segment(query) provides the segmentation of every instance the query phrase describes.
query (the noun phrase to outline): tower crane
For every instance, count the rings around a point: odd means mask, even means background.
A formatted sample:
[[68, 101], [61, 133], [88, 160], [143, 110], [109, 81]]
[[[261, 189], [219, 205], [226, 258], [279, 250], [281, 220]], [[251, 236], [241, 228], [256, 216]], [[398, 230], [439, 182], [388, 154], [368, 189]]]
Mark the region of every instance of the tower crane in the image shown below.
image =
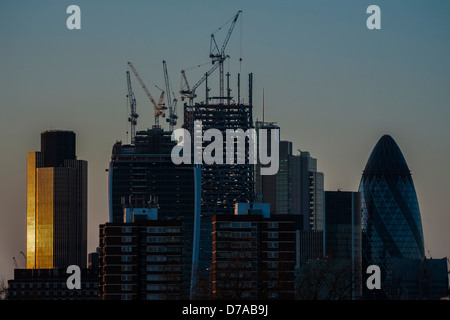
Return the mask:
[[127, 98], [130, 108], [130, 116], [128, 119], [131, 125], [131, 144], [134, 144], [135, 140], [135, 127], [137, 122], [136, 120], [139, 116], [136, 112], [136, 101], [134, 93], [132, 89], [130, 76], [130, 72], [128, 71], [126, 72], [127, 80], [127, 85], [128, 91]]
[[169, 115], [168, 119], [165, 121], [169, 123], [169, 131], [173, 131], [174, 127], [177, 123], [177, 119], [178, 117], [176, 114], [176, 110], [177, 100], [174, 95], [172, 100], [170, 84], [168, 74], [166, 61], [164, 59], [163, 62], [163, 71], [165, 80], [166, 92], [166, 97], [168, 105]]
[[155, 125], [158, 126], [159, 124], [159, 117], [165, 117], [165, 112], [163, 111], [167, 109], [163, 101], [164, 99], [164, 92], [163, 90], [161, 94], [158, 103], [156, 103], [156, 102], [150, 93], [133, 64], [131, 62], [127, 62], [130, 68], [133, 72], [136, 78], [140, 84], [147, 96], [150, 100], [152, 103], [154, 107]]
[[211, 34], [210, 49], [210, 58], [212, 59], [212, 63], [219, 62], [219, 70], [220, 74], [219, 78], [220, 84], [220, 97], [224, 97], [224, 82], [223, 67], [223, 63], [228, 56], [225, 53], [225, 49], [231, 36], [233, 30], [240, 13], [243, 11], [239, 10], [234, 17], [230, 27], [220, 50], [220, 52], [215, 39], [214, 34], [215, 33]]
[[219, 67], [219, 73], [220, 92], [219, 96], [221, 101], [224, 96], [224, 83], [223, 64], [227, 57], [230, 57], [225, 54], [225, 50], [234, 28], [237, 20], [242, 10], [239, 10], [234, 17], [231, 24], [220, 50], [215, 39], [214, 33], [211, 34], [210, 47], [210, 52], [209, 56], [212, 60], [213, 67], [190, 89], [186, 77], [184, 70], [181, 71], [182, 75], [187, 87], [187, 90], [181, 90], [180, 93], [186, 97], [190, 98], [190, 103], [192, 103], [192, 99], [196, 97], [195, 91], [207, 78], [207, 77]]

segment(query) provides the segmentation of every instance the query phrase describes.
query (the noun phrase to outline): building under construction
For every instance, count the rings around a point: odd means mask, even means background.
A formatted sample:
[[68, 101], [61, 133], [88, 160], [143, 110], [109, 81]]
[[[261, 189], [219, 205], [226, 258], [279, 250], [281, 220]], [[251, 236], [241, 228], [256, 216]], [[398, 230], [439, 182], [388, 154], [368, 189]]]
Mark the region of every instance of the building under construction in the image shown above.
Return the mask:
[[[226, 164], [224, 152], [224, 164], [202, 164], [201, 168], [202, 188], [202, 214], [208, 214], [233, 213], [235, 203], [252, 202], [254, 195], [254, 164], [249, 163], [249, 146], [246, 141], [245, 152], [246, 164]], [[202, 125], [202, 137], [205, 130], [212, 129], [217, 129], [225, 136], [227, 129], [235, 130], [238, 129], [247, 130], [253, 128], [252, 113], [252, 106], [241, 104], [225, 104], [196, 104], [193, 106], [185, 105], [184, 110], [184, 128], [188, 130], [192, 137], [195, 131], [194, 124], [195, 121], [201, 121]], [[234, 157], [236, 162], [237, 154], [236, 141]], [[202, 148], [203, 150], [208, 143], [203, 143]], [[226, 151], [226, 140], [223, 144]]]

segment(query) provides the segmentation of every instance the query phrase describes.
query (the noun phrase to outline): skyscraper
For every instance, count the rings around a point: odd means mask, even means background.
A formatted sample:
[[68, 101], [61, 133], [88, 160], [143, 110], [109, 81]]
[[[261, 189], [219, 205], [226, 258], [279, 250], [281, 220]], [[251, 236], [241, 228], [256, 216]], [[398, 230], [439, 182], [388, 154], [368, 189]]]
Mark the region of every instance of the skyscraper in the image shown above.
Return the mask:
[[194, 212], [195, 189], [194, 184], [194, 166], [187, 164], [174, 165], [171, 158], [171, 152], [176, 143], [171, 140], [171, 132], [165, 131], [156, 125], [150, 130], [137, 132], [134, 144], [123, 144], [117, 141], [113, 147], [109, 171], [109, 197], [110, 223], [123, 223], [124, 215], [124, 205], [130, 205], [136, 208], [146, 208], [151, 198], [158, 203], [158, 220], [177, 220], [181, 222], [183, 231], [183, 244], [182, 251], [183, 269], [182, 276], [183, 298], [189, 298], [193, 248]]
[[[270, 203], [271, 212], [278, 214], [297, 214], [303, 216], [303, 230], [308, 231], [323, 230], [323, 203], [324, 181], [323, 173], [317, 171], [317, 159], [311, 157], [309, 152], [301, 151], [299, 155], [294, 155], [292, 142], [288, 141], [280, 141], [279, 150], [279, 169], [276, 175], [270, 176], [255, 175], [255, 190], [257, 199], [262, 202]], [[255, 166], [258, 170], [259, 165]]]
[[28, 152], [27, 159], [27, 269], [54, 268], [63, 268], [73, 264], [83, 268], [87, 263], [87, 161], [76, 159], [75, 144], [75, 133], [71, 131], [52, 130], [41, 132], [41, 152]]
[[398, 146], [392, 137], [384, 134], [380, 139], [372, 151], [362, 175], [359, 190], [362, 194], [362, 222], [363, 270], [369, 265], [378, 265], [381, 270], [381, 296], [388, 295], [392, 285], [393, 258], [420, 259], [424, 257], [424, 244], [420, 212], [416, 194], [411, 174], [404, 157]]
[[[317, 159], [311, 157], [309, 152], [301, 151], [299, 155], [294, 155], [292, 142], [288, 141], [280, 141], [279, 146], [279, 169], [276, 175], [270, 176], [255, 175], [255, 190], [258, 201], [265, 203], [270, 203], [270, 209], [272, 214], [290, 214], [300, 216], [302, 221], [298, 235], [299, 249], [299, 255], [300, 263], [304, 263], [310, 259], [322, 258], [324, 249], [323, 218], [324, 205], [323, 201], [324, 187], [324, 177], [323, 173], [317, 171]], [[257, 123], [259, 128], [273, 128], [273, 124]], [[260, 165], [256, 165], [256, 171], [259, 171]]]
[[346, 284], [342, 297], [346, 299], [357, 299], [361, 297], [361, 267], [362, 263], [361, 256], [361, 200], [360, 193], [356, 192], [340, 191], [325, 191], [325, 253], [327, 258], [331, 261], [338, 271], [344, 268], [343, 277], [345, 277]]

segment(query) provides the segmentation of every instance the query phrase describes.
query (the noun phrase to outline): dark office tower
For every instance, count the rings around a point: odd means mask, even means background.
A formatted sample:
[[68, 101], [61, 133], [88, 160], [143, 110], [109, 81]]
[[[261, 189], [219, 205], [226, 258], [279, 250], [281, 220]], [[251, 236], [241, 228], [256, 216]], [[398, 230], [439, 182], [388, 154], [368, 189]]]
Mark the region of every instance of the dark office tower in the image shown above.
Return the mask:
[[315, 231], [323, 229], [323, 198], [324, 178], [323, 173], [317, 171], [317, 159], [311, 157], [309, 152], [302, 152], [298, 155], [293, 155], [293, 149], [292, 142], [288, 141], [280, 141], [279, 146], [279, 168], [278, 173], [272, 176], [265, 176], [255, 175], [256, 195], [261, 202], [270, 203], [271, 211], [276, 214], [296, 214], [303, 215], [303, 230], [308, 231]]
[[[263, 202], [270, 203], [272, 212], [276, 212], [276, 208], [274, 207], [276, 204], [276, 195], [275, 191], [276, 181], [276, 175], [261, 175], [261, 169], [262, 165], [259, 160], [255, 166], [254, 178], [255, 176], [255, 202]], [[256, 121], [255, 123], [255, 127], [258, 139], [259, 142], [259, 134], [261, 129], [267, 130], [267, 140], [271, 141], [272, 130], [280, 130], [280, 127], [272, 122]], [[284, 169], [285, 159], [284, 160], [285, 155], [284, 150], [282, 145], [280, 145], [279, 153], [280, 157], [279, 160], [279, 164], [282, 168], [279, 167], [279, 172]], [[271, 154], [271, 144], [268, 144], [268, 154]]]
[[45, 153], [44, 165], [47, 167], [57, 167], [64, 166], [64, 160], [72, 160], [76, 159], [75, 150], [76, 150], [75, 137], [75, 133], [70, 131], [55, 131], [45, 131], [41, 133], [41, 152]]
[[28, 152], [27, 157], [27, 269], [52, 268], [63, 268], [73, 264], [83, 267], [87, 265], [87, 161], [77, 160], [75, 154], [75, 132], [67, 131], [52, 130], [41, 133], [41, 144], [42, 150], [38, 152]]
[[343, 271], [343, 274], [346, 278], [342, 293], [342, 298], [349, 299], [357, 299], [361, 297], [361, 265], [362, 261], [361, 254], [361, 200], [360, 193], [356, 192], [330, 191], [325, 191], [325, 241], [326, 247], [325, 252], [327, 259], [329, 259], [337, 272]]
[[[298, 235], [298, 241], [299, 259], [301, 264], [311, 259], [323, 258], [324, 245], [323, 222], [323, 205], [324, 177], [323, 173], [317, 171], [317, 159], [311, 157], [309, 152], [302, 152], [298, 155], [293, 155], [293, 149], [292, 142], [288, 141], [280, 141], [279, 146], [279, 169], [276, 175], [270, 176], [255, 175], [255, 190], [258, 201], [265, 203], [270, 203], [271, 212], [275, 214], [290, 214], [302, 216], [302, 225]], [[260, 166], [256, 165], [256, 172]], [[258, 127], [263, 127], [260, 123]]]
[[380, 139], [373, 150], [363, 172], [359, 190], [362, 194], [362, 207], [363, 211], [362, 220], [363, 269], [369, 265], [378, 265], [381, 270], [381, 284], [380, 297], [388, 295], [392, 285], [393, 258], [420, 259], [424, 257], [424, 245], [420, 212], [416, 194], [410, 171], [403, 155], [393, 138], [388, 135], [384, 135]]
[[159, 206], [158, 220], [176, 219], [181, 221], [183, 230], [183, 290], [184, 298], [189, 298], [191, 268], [192, 264], [194, 217], [194, 203], [195, 195], [193, 166], [185, 164], [176, 165], [172, 162], [171, 155], [172, 148], [175, 146], [175, 142], [171, 141], [171, 132], [164, 131], [155, 125], [151, 130], [136, 132], [135, 143], [131, 145], [124, 145], [120, 142], [114, 143], [109, 170], [109, 196], [110, 222], [123, 223], [123, 204], [130, 205], [136, 207], [146, 207], [151, 199], [156, 200]]

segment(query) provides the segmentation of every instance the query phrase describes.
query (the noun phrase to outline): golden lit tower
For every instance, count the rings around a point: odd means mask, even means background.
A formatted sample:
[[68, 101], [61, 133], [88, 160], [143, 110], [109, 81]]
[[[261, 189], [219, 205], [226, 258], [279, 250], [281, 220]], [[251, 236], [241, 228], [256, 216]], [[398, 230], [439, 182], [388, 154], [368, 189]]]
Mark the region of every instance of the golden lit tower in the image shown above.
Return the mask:
[[87, 161], [76, 159], [75, 150], [75, 133], [71, 131], [52, 130], [41, 132], [41, 152], [28, 152], [27, 157], [27, 268], [63, 268], [73, 264], [83, 267], [87, 265]]

